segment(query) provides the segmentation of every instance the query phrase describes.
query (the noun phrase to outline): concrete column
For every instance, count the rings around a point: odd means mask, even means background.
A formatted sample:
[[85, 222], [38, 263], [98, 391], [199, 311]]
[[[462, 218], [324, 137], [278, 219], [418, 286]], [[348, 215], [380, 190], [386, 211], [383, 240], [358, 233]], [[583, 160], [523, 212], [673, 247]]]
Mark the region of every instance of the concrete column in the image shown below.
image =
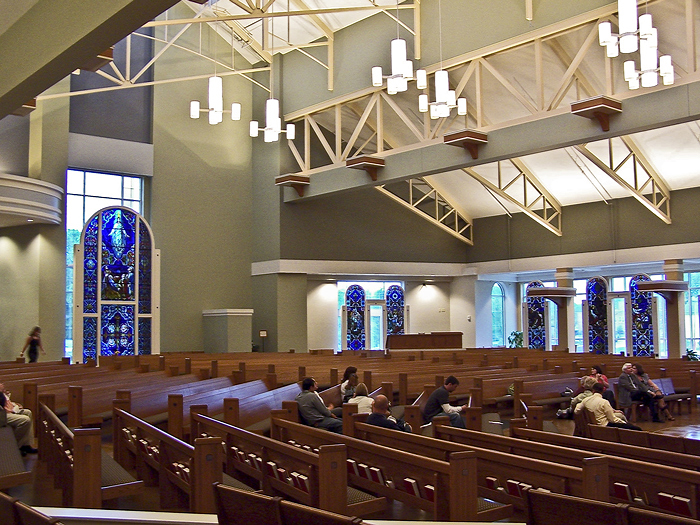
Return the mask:
[[[558, 339], [560, 348], [567, 348], [570, 353], [575, 352], [575, 332], [574, 325], [575, 321], [574, 310], [574, 298], [562, 298], [558, 303]], [[555, 272], [555, 279], [559, 288], [573, 288], [573, 268], [557, 268]]]
[[[667, 330], [668, 358], [679, 358], [686, 353], [685, 320], [685, 296], [684, 292], [679, 292], [666, 295]], [[664, 260], [663, 270], [667, 280], [683, 281], [683, 259]]]

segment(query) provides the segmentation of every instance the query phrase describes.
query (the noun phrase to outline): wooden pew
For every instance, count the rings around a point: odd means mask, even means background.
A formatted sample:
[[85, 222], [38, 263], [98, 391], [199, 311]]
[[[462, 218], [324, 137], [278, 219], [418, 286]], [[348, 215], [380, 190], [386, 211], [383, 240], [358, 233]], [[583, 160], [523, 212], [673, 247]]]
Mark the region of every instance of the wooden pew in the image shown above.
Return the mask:
[[215, 489], [217, 504], [217, 513], [220, 523], [244, 523], [274, 525], [299, 525], [303, 524], [324, 525], [359, 525], [363, 522], [360, 518], [346, 516], [284, 500], [277, 496], [268, 496], [263, 494], [247, 492], [221, 484], [216, 484]]
[[[450, 453], [446, 462], [306, 426], [280, 417], [273, 417], [272, 422], [271, 436], [280, 441], [313, 448], [335, 443], [347, 446], [348, 468], [348, 482], [360, 488], [432, 513], [435, 521], [490, 521], [510, 517], [513, 507], [478, 498], [478, 491], [475, 452], [455, 451]], [[283, 410], [275, 415], [287, 416]]]
[[524, 492], [527, 505], [527, 525], [559, 525], [565, 523], [569, 525], [588, 525], [592, 523], [611, 525], [628, 525], [626, 515], [628, 506], [624, 504], [615, 504], [584, 499], [561, 494], [555, 494], [539, 490], [528, 490]]
[[53, 475], [56, 488], [61, 488], [63, 495], [63, 506], [71, 507], [102, 508], [102, 501], [142, 492], [144, 483], [135, 479], [106, 453], [101, 448], [101, 430], [98, 428], [70, 430], [51, 410], [46, 404], [40, 403], [37, 423], [39, 438], [39, 458], [46, 462], [49, 473]]
[[[658, 495], [660, 489], [675, 496], [688, 499], [690, 503], [689, 513], [694, 517], [699, 516], [700, 506], [700, 472], [669, 466], [656, 462], [642, 461], [625, 456], [607, 455], [609, 463], [609, 481], [611, 501], [616, 501], [617, 495], [615, 488], [616, 483], [627, 485], [632, 493], [645, 494], [649, 505], [657, 510], [661, 508]], [[577, 449], [537, 442], [528, 441], [515, 437], [507, 437], [438, 425], [434, 428], [435, 437], [505, 452], [515, 455], [537, 458], [561, 464], [576, 465], [584, 458], [602, 455], [587, 449]], [[521, 429], [513, 426], [514, 419], [511, 425], [511, 433], [546, 433], [528, 429]], [[560, 437], [583, 440], [595, 444], [593, 440], [555, 434]], [[649, 451], [659, 455], [665, 451]], [[670, 455], [675, 453], [665, 452]]]
[[[222, 462], [221, 440], [216, 438], [199, 438], [194, 440], [194, 445], [188, 444], [136, 417], [119, 407], [127, 404], [123, 401], [115, 399], [112, 418], [114, 455], [117, 462], [125, 468], [136, 468], [139, 477], [149, 485], [158, 485], [161, 507], [187, 507], [191, 512], [212, 513], [216, 511], [214, 496], [211, 489], [212, 483], [224, 481]], [[228, 484], [234, 481], [226, 477]], [[238, 483], [239, 489], [244, 486]]]
[[479, 490], [480, 496], [511, 504], [521, 508], [525, 507], [521, 487], [508, 486], [507, 480], [556, 492], [580, 496], [607, 502], [609, 492], [607, 462], [604, 457], [584, 458], [579, 466], [562, 465], [547, 461], [520, 456], [450, 441], [407, 433], [398, 432], [364, 423], [366, 415], [356, 414], [351, 417], [351, 436], [367, 441], [444, 461], [448, 458], [450, 453], [460, 451], [472, 451], [476, 453]]
[[217, 436], [219, 443], [224, 442], [226, 450], [226, 472], [253, 485], [257, 485], [267, 494], [278, 493], [283, 494], [303, 504], [346, 515], [364, 515], [385, 510], [386, 498], [376, 497], [348, 486], [346, 464], [347, 454], [345, 445], [322, 446], [315, 450], [306, 450], [232, 426], [194, 411], [191, 415], [192, 436]]
[[0, 489], [3, 489], [32, 482], [32, 473], [26, 469], [17, 445], [13, 430], [7, 424], [7, 413], [0, 407]]

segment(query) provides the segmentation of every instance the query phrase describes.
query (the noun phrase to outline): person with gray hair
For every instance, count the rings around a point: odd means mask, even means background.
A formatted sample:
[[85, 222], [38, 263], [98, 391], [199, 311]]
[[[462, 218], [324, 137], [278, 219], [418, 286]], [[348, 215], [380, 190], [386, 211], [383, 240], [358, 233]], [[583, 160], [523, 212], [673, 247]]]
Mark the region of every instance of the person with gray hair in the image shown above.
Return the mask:
[[636, 373], [636, 367], [631, 363], [625, 363], [622, 367], [622, 373], [618, 380], [618, 400], [620, 408], [628, 408], [636, 401], [640, 402], [649, 409], [653, 422], [661, 422], [658, 416], [657, 406], [653, 391], [649, 387], [640, 380]]

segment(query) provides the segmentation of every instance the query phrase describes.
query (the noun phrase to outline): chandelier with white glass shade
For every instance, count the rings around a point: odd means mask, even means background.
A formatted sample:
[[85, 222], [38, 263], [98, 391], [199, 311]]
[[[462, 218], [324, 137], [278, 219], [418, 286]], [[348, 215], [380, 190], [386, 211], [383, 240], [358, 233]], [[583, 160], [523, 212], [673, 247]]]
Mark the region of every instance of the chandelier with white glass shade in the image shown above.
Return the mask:
[[606, 55], [611, 58], [617, 57], [621, 53], [633, 53], [639, 50], [641, 68], [637, 70], [635, 60], [626, 60], [623, 65], [624, 78], [628, 83], [630, 89], [657, 86], [660, 74], [664, 85], [670, 85], [674, 83], [674, 70], [671, 55], [658, 56], [658, 30], [652, 26], [652, 14], [646, 13], [638, 17], [637, 0], [618, 0], [619, 34], [612, 33], [612, 23], [608, 21], [599, 24], [599, 43], [606, 48]]
[[259, 127], [258, 121], [251, 121], [249, 133], [251, 137], [259, 137], [259, 132], [263, 132], [264, 142], [278, 142], [280, 133], [285, 133], [288, 140], [294, 140], [295, 136], [295, 128], [294, 124], [287, 124], [284, 130], [282, 127], [282, 123], [280, 115], [280, 109], [279, 100], [272, 97], [266, 100], [265, 113], [265, 127]]
[[[435, 100], [430, 102], [428, 93], [419, 94], [419, 111], [423, 113], [429, 112], [431, 119], [444, 118], [449, 117], [452, 109], [457, 108], [458, 115], [467, 115], [467, 99], [462, 97], [457, 98], [455, 90], [450, 90], [448, 72], [442, 68], [442, 33], [441, 10], [441, 0], [438, 5], [439, 37], [440, 63], [440, 69], [434, 73], [434, 88]], [[416, 73], [416, 83], [418, 89], [428, 89], [427, 71], [423, 69], [419, 69]]]
[[241, 117], [241, 103], [232, 103], [230, 110], [224, 110], [223, 97], [223, 80], [221, 76], [214, 75], [208, 79], [208, 104], [206, 108], [201, 108], [200, 102], [196, 100], [190, 101], [190, 117], [193, 119], [198, 119], [201, 113], [208, 113], [209, 124], [215, 125], [223, 121], [223, 113], [231, 114], [231, 120], [238, 121]]
[[381, 66], [372, 67], [371, 72], [372, 85], [375, 87], [381, 87], [385, 78], [387, 82], [387, 91], [389, 95], [393, 95], [399, 92], [405, 92], [408, 87], [408, 81], [414, 79], [413, 61], [407, 59], [407, 44], [405, 40], [399, 37], [399, 2], [397, 0], [396, 9], [397, 33], [396, 38], [391, 41], [391, 74], [387, 76], [383, 75], [383, 70]]

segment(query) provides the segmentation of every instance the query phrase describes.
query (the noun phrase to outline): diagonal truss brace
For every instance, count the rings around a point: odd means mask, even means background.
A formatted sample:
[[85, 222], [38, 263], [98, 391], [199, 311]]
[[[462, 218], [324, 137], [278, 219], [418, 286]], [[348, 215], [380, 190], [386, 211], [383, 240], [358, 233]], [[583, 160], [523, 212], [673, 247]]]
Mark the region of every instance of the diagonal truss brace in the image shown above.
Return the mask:
[[[585, 144], [576, 147], [586, 158], [621, 186], [629, 191], [631, 195], [660, 219], [667, 224], [671, 224], [670, 209], [670, 191], [668, 186], [646, 158], [636, 143], [628, 136], [619, 137], [629, 152], [616, 166], [613, 157], [612, 139], [608, 139], [608, 159], [607, 163], [588, 149]], [[620, 174], [625, 165], [632, 161], [632, 183]]]
[[551, 195], [528, 167], [518, 157], [509, 160], [513, 166], [517, 168], [518, 172], [515, 176], [506, 181], [503, 180], [499, 164], [498, 184], [494, 184], [471, 168], [462, 168], [464, 172], [468, 174], [497, 196], [513, 204], [536, 222], [557, 236], [562, 236], [561, 225], [561, 204]]
[[[472, 220], [459, 213], [429, 182], [422, 178], [415, 178], [402, 182], [399, 186], [402, 191], [392, 191], [386, 186], [380, 186], [374, 187], [379, 191], [455, 237], [465, 243], [473, 246], [473, 227]], [[409, 191], [404, 192], [406, 183]], [[397, 184], [390, 187], [397, 188]]]

